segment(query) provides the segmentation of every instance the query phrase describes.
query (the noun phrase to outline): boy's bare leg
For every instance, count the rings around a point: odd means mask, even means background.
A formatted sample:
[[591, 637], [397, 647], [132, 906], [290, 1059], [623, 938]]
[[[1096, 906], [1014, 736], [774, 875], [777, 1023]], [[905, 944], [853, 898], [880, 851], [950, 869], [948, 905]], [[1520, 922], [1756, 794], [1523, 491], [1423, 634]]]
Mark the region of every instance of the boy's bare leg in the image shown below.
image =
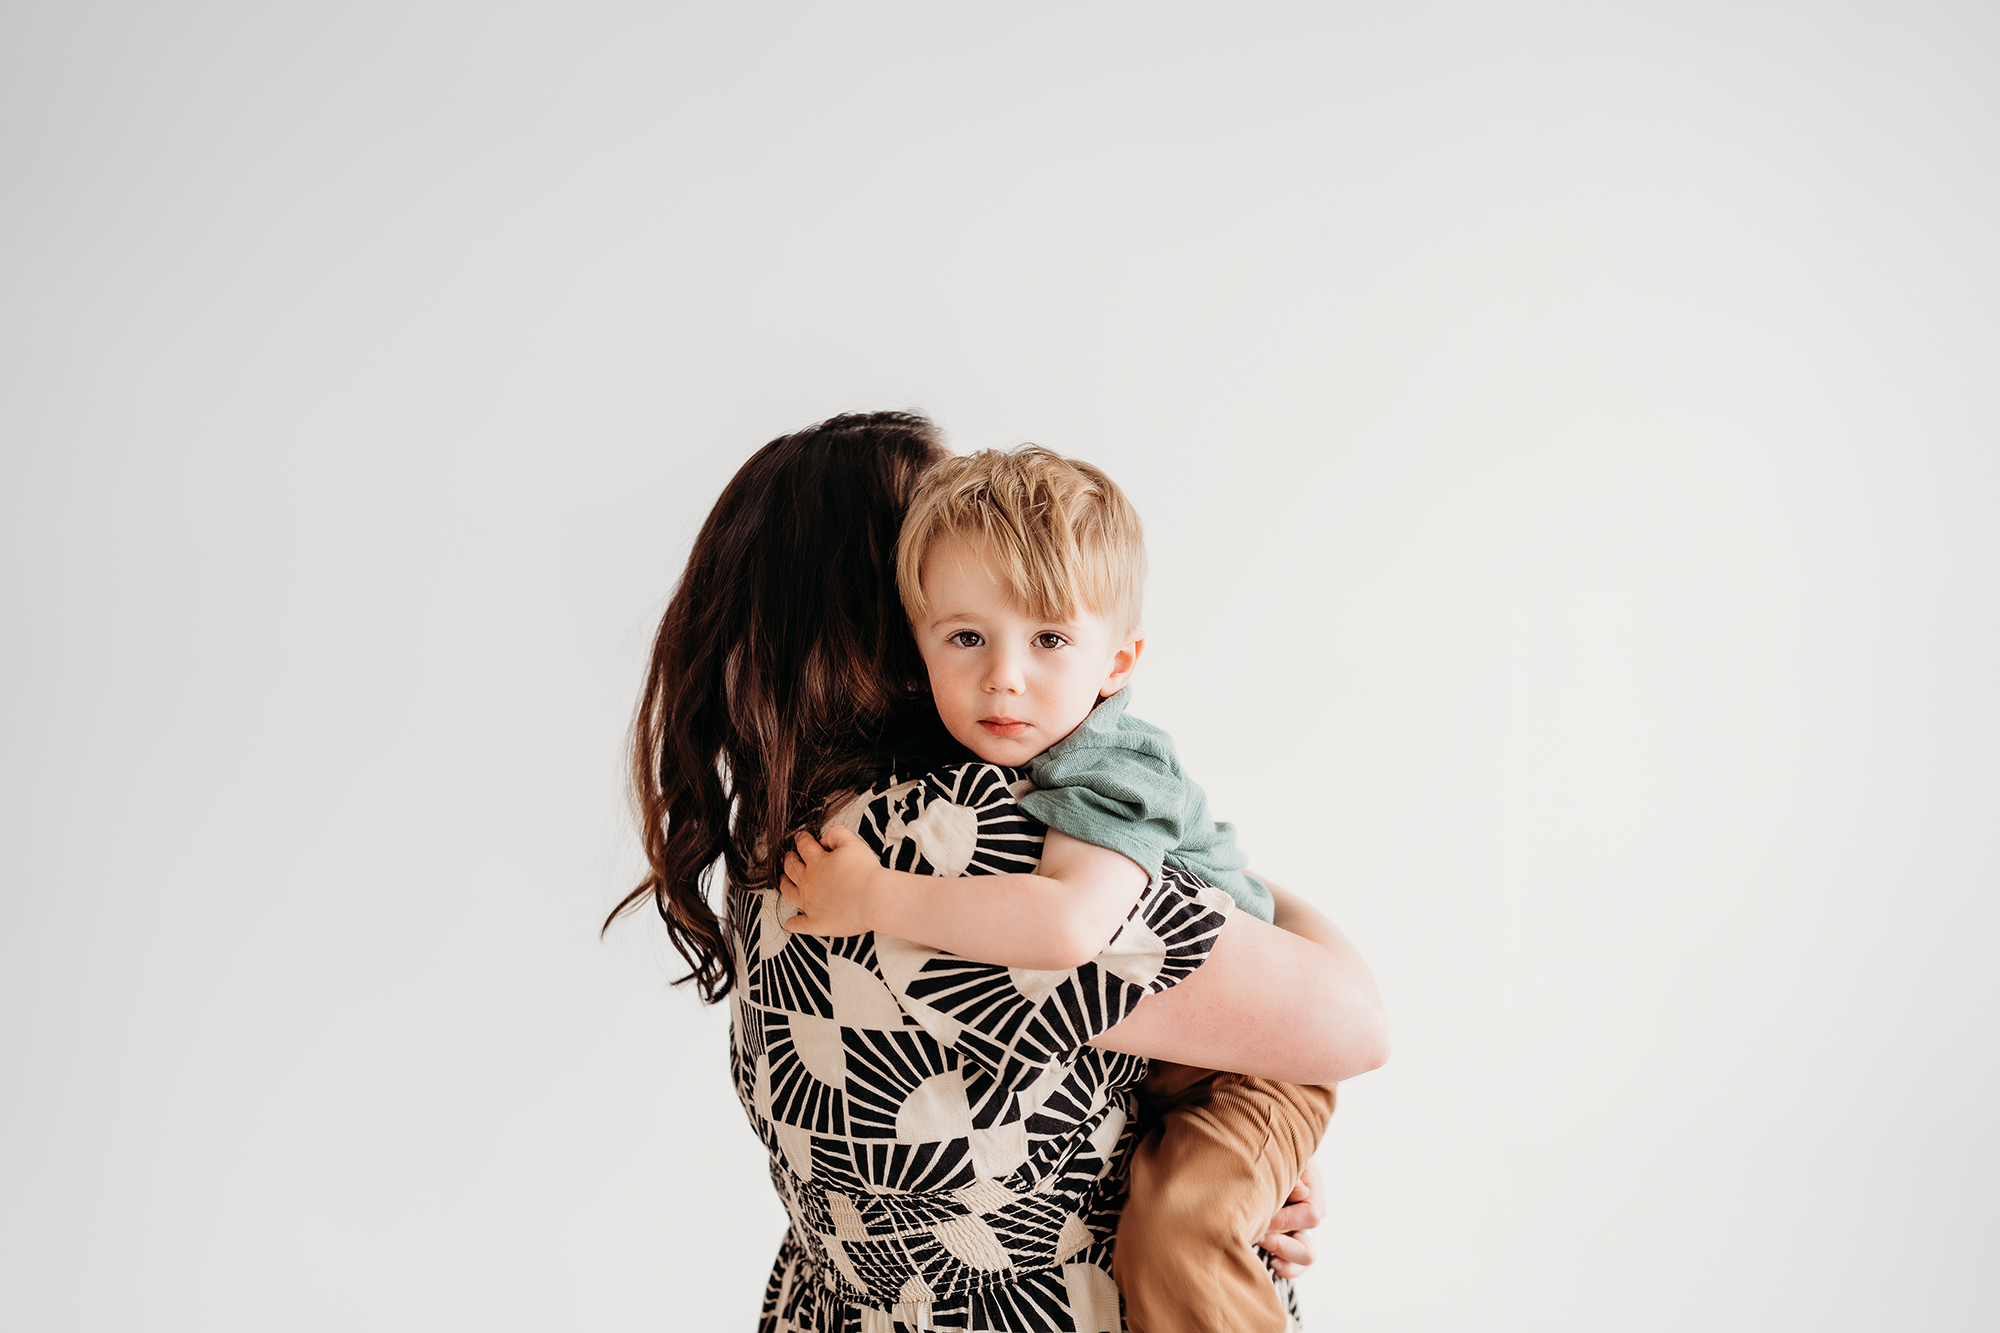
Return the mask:
[[1263, 1235], [1317, 1147], [1333, 1110], [1335, 1090], [1158, 1064], [1148, 1093], [1166, 1099], [1162, 1125], [1142, 1141], [1132, 1161], [1130, 1195], [1122, 1215], [1114, 1255], [1114, 1270], [1130, 1333], [1285, 1333], [1288, 1316], [1253, 1242]]

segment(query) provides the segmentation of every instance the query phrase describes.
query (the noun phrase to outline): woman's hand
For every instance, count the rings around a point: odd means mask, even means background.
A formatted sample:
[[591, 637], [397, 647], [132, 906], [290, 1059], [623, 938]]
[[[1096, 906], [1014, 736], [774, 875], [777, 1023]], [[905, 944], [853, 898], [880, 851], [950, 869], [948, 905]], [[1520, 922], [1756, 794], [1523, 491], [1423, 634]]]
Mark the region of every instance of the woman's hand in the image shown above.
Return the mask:
[[1273, 1267], [1279, 1277], [1288, 1279], [1297, 1277], [1314, 1262], [1311, 1240], [1312, 1230], [1324, 1220], [1327, 1211], [1323, 1198], [1323, 1178], [1315, 1161], [1309, 1159], [1300, 1180], [1291, 1193], [1287, 1202], [1273, 1217], [1267, 1233], [1257, 1241], [1258, 1246], [1270, 1254]]
[[794, 849], [784, 857], [780, 895], [801, 910], [783, 923], [788, 932], [829, 937], [844, 937], [865, 933], [877, 927], [869, 890], [883, 870], [874, 851], [855, 833], [841, 825], [831, 825], [821, 834], [824, 843], [803, 832], [797, 835]]

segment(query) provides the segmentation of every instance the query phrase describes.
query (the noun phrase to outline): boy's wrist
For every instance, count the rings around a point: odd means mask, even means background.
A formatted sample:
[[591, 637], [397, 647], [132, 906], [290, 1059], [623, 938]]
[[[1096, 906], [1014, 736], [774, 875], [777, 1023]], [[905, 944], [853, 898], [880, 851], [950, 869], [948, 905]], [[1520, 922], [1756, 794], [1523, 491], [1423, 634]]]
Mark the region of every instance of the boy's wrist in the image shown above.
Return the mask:
[[860, 886], [865, 918], [877, 932], [899, 938], [912, 938], [903, 910], [905, 897], [901, 882], [906, 876], [879, 864], [870, 868]]

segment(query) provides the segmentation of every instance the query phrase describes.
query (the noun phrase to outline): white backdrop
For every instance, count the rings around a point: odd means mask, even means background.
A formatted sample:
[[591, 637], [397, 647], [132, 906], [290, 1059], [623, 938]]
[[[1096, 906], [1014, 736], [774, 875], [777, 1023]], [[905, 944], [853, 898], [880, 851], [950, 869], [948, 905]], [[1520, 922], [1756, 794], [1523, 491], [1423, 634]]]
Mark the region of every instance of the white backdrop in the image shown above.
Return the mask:
[[730, 472], [765, 439], [841, 409], [922, 408], [963, 448], [1036, 441], [1105, 465], [1138, 501], [1151, 531], [1150, 648], [1136, 688], [1262, 867], [1343, 922], [1376, 966], [1396, 1022], [1391, 1065], [1348, 1086], [1324, 1154], [1338, 1198], [1305, 1298], [1319, 1330], [1990, 1329], [2000, 1320], [2000, 769], [2000, 176], [2000, 12], [1978, 3], [1282, 6], [88, 3], [11, 0], [0, 11], [0, 764], [0, 1323], [19, 1330], [750, 1329], [782, 1218], [727, 1082], [721, 1017], [666, 985], [676, 962], [654, 924], [595, 932], [638, 864], [621, 790], [621, 746], [649, 635], [699, 521]]

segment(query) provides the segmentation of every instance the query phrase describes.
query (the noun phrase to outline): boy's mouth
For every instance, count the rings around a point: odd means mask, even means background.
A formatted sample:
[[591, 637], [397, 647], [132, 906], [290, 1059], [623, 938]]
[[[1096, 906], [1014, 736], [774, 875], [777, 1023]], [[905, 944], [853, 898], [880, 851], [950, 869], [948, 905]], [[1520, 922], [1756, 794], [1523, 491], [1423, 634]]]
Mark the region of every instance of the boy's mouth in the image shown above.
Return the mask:
[[999, 737], [1014, 737], [1028, 730], [1032, 724], [1027, 722], [1004, 717], [981, 718], [977, 724], [992, 735]]

